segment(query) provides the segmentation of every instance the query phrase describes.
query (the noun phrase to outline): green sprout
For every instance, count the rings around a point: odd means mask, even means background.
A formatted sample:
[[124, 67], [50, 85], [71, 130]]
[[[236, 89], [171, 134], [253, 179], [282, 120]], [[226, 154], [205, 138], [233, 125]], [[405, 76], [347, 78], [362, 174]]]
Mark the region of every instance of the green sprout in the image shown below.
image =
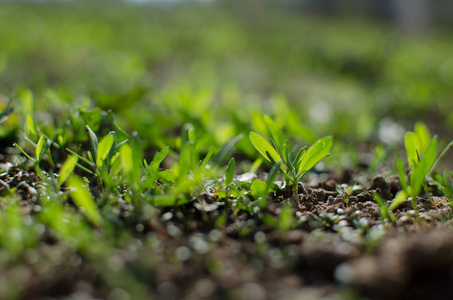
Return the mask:
[[407, 159], [410, 170], [408, 180], [406, 180], [404, 164], [401, 159], [397, 159], [397, 165], [400, 182], [403, 188], [396, 197], [394, 201], [400, 202], [400, 200], [411, 196], [411, 201], [413, 209], [417, 212], [418, 211], [417, 202], [417, 198], [423, 188], [430, 202], [435, 206], [433, 201], [430, 196], [427, 183], [428, 177], [432, 172], [441, 158], [453, 144], [452, 140], [443, 150], [439, 156], [437, 156], [438, 144], [437, 136], [431, 137], [428, 129], [425, 124], [419, 122], [414, 125], [414, 132], [409, 132], [405, 134], [405, 148], [407, 155]]
[[87, 152], [87, 158], [86, 158], [72, 150], [68, 148], [66, 150], [81, 161], [88, 165], [88, 168], [75, 161], [76, 166], [88, 173], [94, 175], [107, 181], [110, 181], [110, 176], [119, 172], [120, 160], [120, 153], [118, 149], [129, 141], [127, 138], [118, 144], [115, 131], [110, 132], [99, 141], [96, 135], [88, 125], [86, 127], [88, 134], [91, 150]]
[[405, 201], [406, 197], [406, 193], [399, 193], [391, 203], [386, 203], [388, 202], [383, 199], [382, 199], [378, 193], [374, 192], [373, 195], [374, 200], [377, 202], [381, 209], [380, 213], [383, 220], [387, 220], [391, 222], [395, 222], [396, 221], [396, 217], [393, 213], [393, 212], [401, 203]]
[[46, 138], [45, 136], [41, 136], [36, 144], [32, 143], [35, 148], [35, 156], [34, 158], [29, 155], [25, 150], [16, 143], [12, 145], [19, 149], [22, 153], [36, 165], [38, 168], [44, 156], [49, 149], [51, 145], [51, 141]]
[[287, 139], [282, 142], [281, 134], [275, 131], [273, 124], [270, 119], [267, 120], [268, 128], [274, 138], [270, 140], [270, 144], [263, 136], [255, 132], [250, 132], [249, 136], [250, 140], [253, 145], [263, 157], [272, 163], [278, 165], [282, 174], [285, 177], [286, 185], [293, 187], [294, 195], [298, 196], [298, 183], [304, 175], [323, 159], [328, 156], [333, 143], [333, 138], [329, 136], [322, 138], [317, 141], [307, 150], [307, 147], [304, 147], [299, 150], [295, 156], [290, 155], [292, 154], [290, 143]]
[[[434, 176], [435, 179], [434, 183], [437, 187], [445, 196], [450, 202], [450, 206], [453, 206], [453, 185], [449, 178], [448, 179], [448, 175], [444, 172], [443, 176], [438, 173], [435, 173]], [[453, 173], [449, 173], [450, 178], [453, 178]]]
[[345, 198], [345, 203], [347, 207], [349, 204], [349, 197], [352, 193], [353, 191], [357, 189], [357, 183], [353, 184], [355, 185], [349, 186], [345, 184], [336, 187], [336, 191], [340, 194], [343, 194], [344, 192]]

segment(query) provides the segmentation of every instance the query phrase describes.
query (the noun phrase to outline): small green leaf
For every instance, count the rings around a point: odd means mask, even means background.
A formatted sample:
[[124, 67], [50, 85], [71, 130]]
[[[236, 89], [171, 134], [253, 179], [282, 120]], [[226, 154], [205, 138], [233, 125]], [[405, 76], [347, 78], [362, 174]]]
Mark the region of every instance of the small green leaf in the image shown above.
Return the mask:
[[92, 197], [88, 189], [84, 185], [82, 180], [76, 175], [71, 175], [66, 182], [66, 185], [69, 189], [70, 196], [73, 200], [76, 205], [80, 210], [87, 218], [91, 222], [96, 225], [100, 225], [102, 222], [102, 218]]
[[259, 134], [254, 132], [250, 132], [249, 136], [250, 140], [255, 148], [269, 161], [272, 162], [272, 160], [279, 162], [281, 161], [281, 158], [277, 151], [271, 145], [266, 139]]
[[333, 139], [330, 135], [317, 141], [311, 146], [303, 157], [298, 167], [297, 177], [303, 176], [306, 172], [310, 170], [323, 159], [328, 156], [330, 151], [333, 144]]
[[195, 129], [193, 127], [189, 129], [188, 134], [188, 141], [191, 142], [195, 143], [196, 141]]
[[121, 164], [123, 169], [127, 174], [131, 173], [134, 167], [133, 156], [133, 152], [131, 146], [130, 147], [127, 143], [120, 148], [121, 158]]
[[250, 189], [251, 187], [251, 194], [254, 199], [257, 199], [262, 196], [265, 196], [267, 191], [267, 183], [258, 179], [254, 179], [252, 183]]
[[104, 162], [109, 154], [111, 150], [114, 146], [114, 142], [115, 138], [113, 134], [109, 134], [103, 138], [99, 143], [97, 150], [96, 159], [96, 165], [97, 167], [101, 167]]
[[411, 132], [409, 132], [405, 134], [405, 148], [407, 155], [407, 160], [410, 167], [412, 167], [419, 163], [419, 155], [423, 155], [422, 154], [421, 152], [425, 149], [420, 149], [418, 139], [415, 133]]
[[108, 135], [112, 135], [114, 139], [112, 145], [108, 154], [107, 159], [108, 164], [110, 164], [110, 163], [113, 158], [115, 154], [116, 146], [116, 135], [115, 131], [110, 131]]
[[60, 185], [66, 181], [73, 172], [78, 161], [78, 157], [74, 155], [70, 155], [64, 163], [60, 169], [58, 181]]
[[232, 158], [229, 163], [226, 170], [225, 177], [225, 183], [227, 186], [231, 184], [233, 180], [235, 171], [235, 160], [236, 159]]
[[36, 160], [26, 153], [24, 149], [20, 147], [17, 143], [14, 143], [13, 146], [19, 149], [27, 158], [36, 163]]
[[203, 160], [200, 164], [200, 169], [205, 169], [212, 157], [214, 153], [215, 148], [214, 147], [210, 147], [208, 151], [208, 152]]
[[178, 175], [179, 175], [181, 179], [188, 174], [190, 170], [194, 170], [195, 168], [198, 164], [194, 159], [195, 146], [192, 142], [188, 142], [181, 151], [178, 163], [179, 171]]
[[25, 131], [28, 137], [29, 136], [34, 141], [37, 136], [37, 132], [35, 123], [31, 115], [27, 115], [26, 118], [26, 127]]
[[417, 137], [419, 143], [418, 147], [419, 146], [422, 153], [428, 146], [431, 140], [431, 136], [428, 127], [422, 122], [417, 122], [414, 127], [414, 131]]
[[389, 219], [389, 215], [388, 208], [386, 204], [383, 199], [379, 196], [379, 194], [375, 192], [374, 194], [373, 192], [373, 197], [376, 202], [377, 202], [381, 209], [381, 216], [383, 220]]
[[424, 182], [436, 160], [437, 156], [437, 137], [434, 137], [429, 144], [425, 152], [421, 158], [419, 164], [412, 168], [410, 176], [410, 182], [412, 189], [412, 196], [414, 197], [418, 196], [419, 193]]
[[175, 183], [177, 180], [177, 175], [175, 171], [171, 170], [166, 170], [158, 172], [158, 176], [159, 180], [161, 180], [165, 182]]
[[153, 159], [152, 163], [154, 163], [158, 165], [160, 165], [165, 158], [168, 154], [170, 150], [169, 146], [163, 147], [161, 151], [156, 153]]
[[[193, 125], [189, 123], [183, 125], [181, 137], [181, 149], [185, 147], [185, 145], [191, 141], [191, 139], [194, 139], [194, 135]], [[192, 132], [192, 133], [189, 132], [193, 131]]]
[[96, 135], [88, 125], [86, 125], [86, 130], [87, 128], [90, 143], [91, 149], [91, 153], [93, 157], [93, 161], [96, 162], [96, 157], [98, 149], [98, 140]]
[[278, 128], [276, 123], [267, 115], [265, 115], [264, 118], [266, 125], [271, 137], [275, 144], [275, 149], [280, 153], [284, 152], [283, 151], [282, 147], [284, 143], [284, 139], [282, 134], [280, 128]]
[[50, 144], [46, 139], [44, 136], [41, 136], [38, 141], [35, 151], [36, 162], [39, 164], [46, 151], [47, 151], [50, 145]]
[[302, 160], [305, 155], [307, 151], [307, 147], [302, 147], [304, 148], [301, 148], [293, 161], [293, 166], [296, 166], [301, 160], [302, 162]]
[[282, 153], [282, 157], [284, 161], [284, 162], [288, 169], [293, 169], [293, 165], [290, 159], [290, 154], [291, 150], [290, 148], [290, 144], [289, 140], [285, 140], [284, 144], [283, 142]]
[[388, 210], [391, 211], [392, 211], [399, 207], [408, 197], [407, 192], [406, 194], [405, 190], [402, 190], [398, 192], [395, 197], [391, 204], [389, 205]]

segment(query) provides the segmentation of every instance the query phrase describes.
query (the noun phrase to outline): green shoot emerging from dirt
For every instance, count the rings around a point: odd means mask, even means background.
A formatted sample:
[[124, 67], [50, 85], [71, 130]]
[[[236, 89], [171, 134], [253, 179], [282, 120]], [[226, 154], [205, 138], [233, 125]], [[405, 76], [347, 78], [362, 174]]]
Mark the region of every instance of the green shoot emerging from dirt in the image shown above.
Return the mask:
[[249, 137], [254, 147], [269, 161], [279, 166], [281, 172], [285, 178], [286, 186], [293, 185], [294, 194], [297, 198], [298, 192], [298, 183], [303, 176], [324, 158], [328, 156], [333, 143], [333, 138], [329, 136], [316, 141], [307, 151], [307, 147], [301, 148], [294, 157], [290, 154], [292, 153], [289, 141], [287, 139], [281, 144], [273, 138], [270, 143], [261, 135], [255, 132], [250, 132]]
[[403, 162], [399, 158], [397, 162], [399, 175], [403, 189], [398, 196], [397, 194], [396, 200], [408, 197], [412, 197], [412, 206], [417, 212], [417, 197], [420, 193], [422, 188], [424, 189], [427, 196], [431, 202], [433, 202], [429, 194], [427, 183], [427, 179], [441, 158], [453, 144], [453, 141], [447, 145], [439, 156], [437, 156], [437, 137], [435, 136], [431, 138], [429, 131], [425, 124], [419, 122], [414, 125], [414, 132], [409, 132], [405, 134], [405, 147], [407, 155], [407, 159], [410, 170], [408, 181], [406, 181]]
[[[445, 171], [442, 177], [439, 173], [434, 173], [434, 177], [436, 181], [434, 182], [437, 187], [447, 198], [450, 202], [450, 206], [453, 206], [453, 187], [452, 183], [448, 177], [448, 176]], [[453, 173], [449, 173], [450, 178], [453, 178]]]

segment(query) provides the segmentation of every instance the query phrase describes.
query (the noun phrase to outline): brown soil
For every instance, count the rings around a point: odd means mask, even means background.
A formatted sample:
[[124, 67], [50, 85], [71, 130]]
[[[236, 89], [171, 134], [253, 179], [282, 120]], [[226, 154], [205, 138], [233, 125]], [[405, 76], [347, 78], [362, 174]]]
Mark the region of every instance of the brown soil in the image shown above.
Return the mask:
[[[0, 281], [8, 282], [22, 287], [23, 299], [60, 299], [70, 295], [75, 299], [120, 299], [108, 288], [106, 277], [126, 272], [145, 285], [150, 299], [344, 299], [359, 295], [365, 299], [451, 299], [453, 295], [453, 230], [449, 229], [451, 210], [448, 200], [439, 196], [433, 197], [435, 208], [426, 197], [421, 196], [418, 202], [419, 217], [417, 218], [409, 200], [394, 211], [396, 222], [382, 221], [380, 207], [373, 199], [373, 193], [379, 194], [382, 199], [390, 201], [401, 188], [397, 177], [382, 178], [378, 176], [349, 194], [337, 191], [341, 183], [333, 179], [322, 181], [314, 185], [300, 186], [298, 198], [294, 196], [291, 189], [282, 188], [269, 196], [266, 211], [256, 213], [231, 212], [224, 200], [218, 200], [214, 194], [203, 195], [196, 201], [181, 207], [156, 210], [155, 218], [139, 221], [121, 217], [122, 223], [138, 228], [130, 244], [105, 258], [105, 262], [113, 262], [104, 266], [47, 236], [33, 254], [25, 253], [21, 265], [6, 267], [0, 265]], [[16, 187], [24, 214], [31, 214], [40, 208], [35, 194], [40, 185], [37, 176], [12, 166], [8, 172], [0, 175], [0, 192], [6, 193]], [[294, 207], [294, 228], [287, 231], [280, 231], [261, 221], [260, 213], [266, 213], [278, 218], [285, 204]], [[216, 222], [226, 215], [225, 223], [219, 226]], [[122, 267], [114, 267], [116, 261]], [[349, 175], [348, 185], [353, 182]], [[18, 272], [22, 275], [13, 277]]]

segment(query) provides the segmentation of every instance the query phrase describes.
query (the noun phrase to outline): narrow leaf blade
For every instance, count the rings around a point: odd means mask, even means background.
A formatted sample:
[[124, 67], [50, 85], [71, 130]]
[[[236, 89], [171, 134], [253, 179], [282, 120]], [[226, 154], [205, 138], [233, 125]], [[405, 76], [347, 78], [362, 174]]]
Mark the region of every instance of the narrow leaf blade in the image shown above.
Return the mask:
[[102, 218], [92, 197], [88, 189], [84, 185], [82, 180], [76, 175], [72, 175], [66, 182], [66, 186], [70, 189], [70, 195], [76, 205], [80, 210], [87, 218], [91, 222], [96, 225], [100, 225], [102, 222]]
[[103, 162], [105, 161], [111, 150], [114, 143], [115, 138], [114, 135], [109, 134], [106, 136], [99, 142], [96, 155], [96, 166], [98, 167], [102, 166]]
[[230, 185], [232, 182], [234, 177], [235, 169], [235, 160], [236, 159], [232, 158], [229, 163], [226, 170], [225, 177], [225, 183], [226, 185]]
[[91, 128], [87, 125], [86, 126], [86, 130], [87, 128], [90, 144], [91, 148], [91, 152], [94, 157], [93, 158], [95, 162], [96, 160], [96, 156], [98, 149], [98, 140], [96, 135]]
[[404, 138], [405, 140], [405, 147], [407, 155], [407, 160], [410, 167], [416, 166], [415, 165], [419, 162], [418, 155], [421, 154], [420, 151], [418, 144], [418, 139], [415, 133], [411, 132], [407, 132], [409, 133], [406, 133]]
[[63, 164], [61, 168], [60, 169], [58, 181], [60, 185], [66, 181], [73, 172], [76, 166], [78, 161], [78, 157], [74, 155], [70, 155]]

